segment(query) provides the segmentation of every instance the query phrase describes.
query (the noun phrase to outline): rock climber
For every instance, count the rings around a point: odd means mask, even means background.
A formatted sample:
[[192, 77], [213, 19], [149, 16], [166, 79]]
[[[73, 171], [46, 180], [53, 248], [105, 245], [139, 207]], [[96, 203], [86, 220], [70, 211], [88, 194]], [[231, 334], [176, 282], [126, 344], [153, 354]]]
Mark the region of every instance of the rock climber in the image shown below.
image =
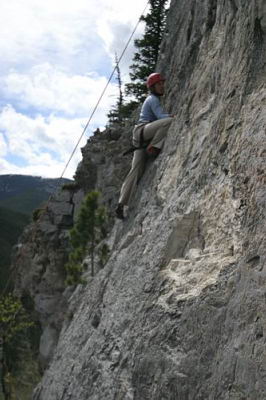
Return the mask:
[[160, 73], [152, 73], [147, 79], [146, 85], [150, 92], [142, 106], [138, 123], [135, 126], [133, 130], [133, 138], [134, 154], [130, 171], [126, 177], [121, 189], [118, 205], [116, 209], [116, 216], [120, 219], [124, 219], [124, 206], [128, 204], [135, 190], [138, 183], [144, 172], [147, 158], [156, 158], [159, 154], [163, 146], [168, 129], [174, 117], [166, 113], [163, 110], [160, 103], [160, 98], [164, 93], [164, 82], [165, 80]]

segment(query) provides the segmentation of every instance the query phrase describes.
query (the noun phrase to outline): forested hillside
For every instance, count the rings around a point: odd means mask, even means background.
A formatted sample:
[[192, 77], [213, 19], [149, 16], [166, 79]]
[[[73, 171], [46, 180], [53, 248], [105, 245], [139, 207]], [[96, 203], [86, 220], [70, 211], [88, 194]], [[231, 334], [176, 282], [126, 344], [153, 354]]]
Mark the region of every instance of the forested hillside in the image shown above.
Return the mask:
[[8, 209], [25, 214], [31, 214], [34, 209], [40, 206], [40, 204], [46, 201], [52, 193], [54, 193], [59, 186], [71, 181], [67, 179], [52, 179], [33, 176], [21, 175], [0, 175], [0, 207], [8, 208]]
[[9, 276], [9, 272], [10, 258], [12, 248], [17, 242], [19, 236], [22, 232], [23, 229], [30, 220], [29, 216], [24, 214], [20, 213], [0, 207], [0, 266], [0, 291], [2, 291], [5, 286]]
[[12, 247], [17, 243], [18, 239], [24, 228], [32, 220], [32, 213], [35, 209], [40, 207], [44, 202], [48, 200], [49, 196], [54, 193], [59, 186], [71, 181], [67, 179], [47, 179], [35, 176], [19, 175], [0, 175], [0, 290], [3, 290], [9, 277], [9, 267], [11, 259], [11, 255]]

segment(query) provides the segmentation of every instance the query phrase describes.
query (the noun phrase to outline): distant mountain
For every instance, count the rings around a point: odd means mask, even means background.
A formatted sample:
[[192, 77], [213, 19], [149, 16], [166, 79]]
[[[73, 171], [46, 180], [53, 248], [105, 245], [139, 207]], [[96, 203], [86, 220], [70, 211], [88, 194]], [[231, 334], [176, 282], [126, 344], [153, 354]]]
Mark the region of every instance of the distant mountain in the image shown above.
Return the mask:
[[48, 199], [50, 195], [56, 191], [56, 189], [63, 185], [63, 184], [73, 182], [68, 179], [54, 179], [23, 175], [0, 175], [0, 206], [14, 211], [29, 215], [36, 208], [42, 203]]
[[38, 177], [22, 175], [0, 175], [0, 294], [4, 287], [9, 277], [10, 260], [12, 248], [17, 242], [24, 228], [30, 221], [33, 210], [39, 207], [44, 202], [48, 200], [49, 196], [62, 186], [62, 185], [73, 181], [66, 179], [49, 179]]
[[25, 226], [29, 223], [30, 219], [29, 216], [6, 209], [0, 207], [0, 293], [5, 286], [9, 276], [10, 257], [12, 248], [16, 243]]

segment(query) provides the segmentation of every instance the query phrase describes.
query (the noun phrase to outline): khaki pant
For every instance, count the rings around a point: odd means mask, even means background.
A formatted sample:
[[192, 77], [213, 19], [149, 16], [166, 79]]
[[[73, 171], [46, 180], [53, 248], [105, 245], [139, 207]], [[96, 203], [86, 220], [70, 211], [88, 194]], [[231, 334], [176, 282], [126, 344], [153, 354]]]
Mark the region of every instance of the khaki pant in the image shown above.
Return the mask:
[[[145, 166], [147, 158], [146, 152], [145, 148], [143, 149], [139, 149], [134, 151], [131, 169], [126, 177], [121, 189], [119, 203], [127, 206], [136, 189], [136, 187], [145, 170]], [[145, 125], [143, 133], [143, 138], [145, 142], [150, 141], [149, 145], [153, 146], [160, 149], [163, 147], [164, 141], [167, 134], [168, 129], [173, 119], [172, 117], [169, 117], [152, 122]], [[143, 123], [139, 125], [136, 125], [133, 131], [133, 145], [137, 147], [141, 144], [139, 142], [140, 138], [140, 133], [143, 127]]]

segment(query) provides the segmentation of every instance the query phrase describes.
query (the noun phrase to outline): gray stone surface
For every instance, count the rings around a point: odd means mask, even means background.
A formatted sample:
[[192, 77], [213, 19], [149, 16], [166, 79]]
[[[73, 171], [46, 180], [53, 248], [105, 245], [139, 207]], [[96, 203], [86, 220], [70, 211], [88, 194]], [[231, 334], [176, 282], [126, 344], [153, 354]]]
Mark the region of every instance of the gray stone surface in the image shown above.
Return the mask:
[[[176, 116], [169, 132], [163, 153], [154, 162], [149, 164], [124, 221], [115, 221], [108, 238], [111, 255], [107, 265], [83, 286], [78, 286], [74, 292], [69, 291], [62, 296], [68, 303], [59, 339], [50, 364], [33, 395], [34, 400], [266, 400], [266, 362], [265, 339], [266, 331], [265, 198], [266, 167], [265, 130], [266, 121], [265, 52], [266, 40], [264, 27], [265, 9], [263, 1], [227, 0], [172, 0], [167, 26], [158, 67], [167, 77], [165, 107]], [[95, 136], [83, 150], [83, 160], [78, 169], [76, 179], [85, 191], [95, 187], [103, 192], [103, 202], [113, 208], [128, 162], [122, 161], [118, 151], [128, 143], [128, 127], [109, 140], [107, 134]], [[30, 286], [34, 276], [26, 278]], [[107, 152], [93, 151], [104, 147]], [[48, 334], [46, 351], [51, 342]]]
[[67, 302], [63, 295], [65, 288], [65, 274], [64, 265], [67, 259], [69, 229], [73, 224], [73, 193], [64, 190], [50, 199], [41, 212], [37, 221], [26, 228], [23, 233], [13, 255], [12, 268], [15, 279], [15, 293], [34, 304], [35, 313], [34, 318], [38, 319], [42, 328], [42, 332], [39, 357], [41, 368], [46, 368], [50, 360], [60, 332], [67, 308]]
[[[112, 131], [105, 131], [90, 138], [87, 144], [82, 150], [84, 158], [77, 171], [75, 185], [71, 184], [67, 189], [61, 190], [51, 196], [48, 203], [44, 207], [40, 214], [37, 222], [32, 224], [26, 228], [14, 252], [12, 269], [15, 275], [15, 293], [24, 297], [30, 297], [34, 304], [37, 317], [41, 324], [42, 330], [39, 357], [42, 369], [46, 368], [49, 363], [57, 342], [62, 323], [68, 313], [68, 299], [72, 291], [65, 288], [65, 266], [69, 250], [69, 232], [80, 209], [85, 193], [94, 188], [102, 193], [101, 201], [109, 210], [109, 230], [114, 223], [114, 219], [111, 211], [116, 203], [122, 180], [130, 163], [130, 158], [123, 158], [121, 154], [125, 146], [129, 146], [132, 125], [123, 127], [113, 127]], [[100, 264], [97, 259], [96, 271], [100, 270]], [[88, 261], [87, 274], [89, 275], [90, 265]]]

